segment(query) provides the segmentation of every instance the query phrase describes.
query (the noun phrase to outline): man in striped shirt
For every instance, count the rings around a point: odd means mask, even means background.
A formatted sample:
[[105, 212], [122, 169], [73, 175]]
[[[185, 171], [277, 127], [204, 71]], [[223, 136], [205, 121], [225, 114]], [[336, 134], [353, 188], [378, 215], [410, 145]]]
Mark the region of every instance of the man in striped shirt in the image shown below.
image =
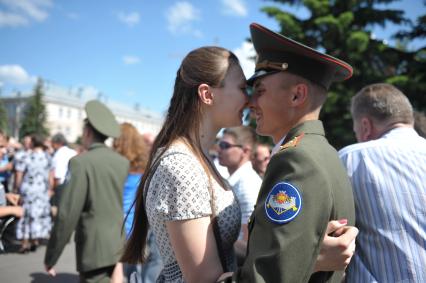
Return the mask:
[[346, 147], [339, 152], [340, 157], [346, 167], [353, 186], [356, 209], [356, 225], [359, 229], [356, 252], [347, 270], [346, 282], [426, 282], [426, 140], [418, 135], [413, 128], [413, 109], [407, 97], [391, 84], [373, 84], [364, 88], [352, 98], [351, 107], [354, 131], [359, 143]]

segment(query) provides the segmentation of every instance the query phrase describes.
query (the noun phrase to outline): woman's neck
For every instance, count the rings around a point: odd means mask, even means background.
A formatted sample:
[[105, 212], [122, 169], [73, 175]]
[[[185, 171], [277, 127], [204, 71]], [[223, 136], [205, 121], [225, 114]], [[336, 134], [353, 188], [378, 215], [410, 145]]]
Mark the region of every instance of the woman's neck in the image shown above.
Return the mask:
[[202, 149], [202, 150], [206, 156], [209, 156], [209, 151], [215, 141], [217, 133], [219, 132], [220, 128], [219, 128], [212, 124], [210, 120], [204, 118], [201, 123], [200, 128], [200, 133], [199, 131], [200, 137], [200, 141]]

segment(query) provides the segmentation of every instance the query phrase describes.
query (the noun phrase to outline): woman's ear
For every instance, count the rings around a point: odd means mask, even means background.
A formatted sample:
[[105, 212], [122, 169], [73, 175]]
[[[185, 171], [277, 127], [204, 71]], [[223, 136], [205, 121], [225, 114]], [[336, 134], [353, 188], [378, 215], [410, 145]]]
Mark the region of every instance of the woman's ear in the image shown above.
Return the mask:
[[213, 103], [213, 95], [212, 90], [210, 86], [206, 84], [200, 84], [198, 88], [198, 93], [199, 97], [204, 104], [208, 105], [212, 105]]
[[292, 87], [291, 96], [291, 104], [294, 106], [298, 106], [302, 105], [307, 101], [308, 91], [308, 87], [307, 85], [303, 83], [300, 83]]

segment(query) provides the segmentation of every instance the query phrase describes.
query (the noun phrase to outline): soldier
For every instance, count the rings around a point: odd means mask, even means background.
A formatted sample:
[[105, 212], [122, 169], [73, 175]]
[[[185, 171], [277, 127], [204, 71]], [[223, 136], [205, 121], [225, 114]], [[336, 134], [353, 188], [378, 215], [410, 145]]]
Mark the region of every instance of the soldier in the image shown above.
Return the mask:
[[115, 266], [119, 259], [124, 240], [124, 235], [121, 231], [123, 222], [122, 213], [122, 192], [125, 180], [128, 174], [129, 164], [128, 160], [106, 146], [103, 142], [109, 137], [118, 137], [120, 133], [120, 127], [111, 111], [99, 101], [94, 100], [88, 102], [85, 107], [87, 118], [84, 122], [83, 133], [83, 145], [88, 151], [75, 157], [70, 160], [69, 169], [63, 189], [59, 205], [57, 218], [48, 244], [44, 261], [47, 272], [52, 276], [56, 274], [53, 268], [75, 228], [77, 268], [80, 274], [80, 282], [109, 282]]
[[352, 76], [352, 68], [345, 62], [314, 50], [257, 24], [250, 25], [253, 44], [258, 55], [255, 73], [247, 82], [255, 88], [249, 105], [256, 117], [257, 126], [256, 130], [259, 135], [271, 136], [276, 144], [262, 183], [255, 209], [250, 220], [247, 256], [242, 268], [234, 275], [238, 282], [319, 282], [332, 281], [341, 282], [342, 272], [317, 272], [316, 260], [320, 250], [320, 244], [325, 234], [328, 221], [335, 219], [347, 219], [349, 224], [354, 225], [354, 204], [350, 182], [336, 151], [327, 141], [319, 114], [327, 95], [327, 90], [332, 82], [345, 80]]

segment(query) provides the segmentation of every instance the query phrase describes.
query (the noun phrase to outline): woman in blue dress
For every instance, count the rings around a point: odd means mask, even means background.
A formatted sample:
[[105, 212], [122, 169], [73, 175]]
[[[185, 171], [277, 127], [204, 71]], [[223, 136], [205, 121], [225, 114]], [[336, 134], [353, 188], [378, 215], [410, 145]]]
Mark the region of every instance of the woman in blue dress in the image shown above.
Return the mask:
[[51, 156], [44, 150], [43, 139], [35, 134], [31, 137], [31, 151], [16, 162], [16, 181], [22, 201], [22, 205], [24, 209], [24, 215], [19, 221], [17, 225], [17, 238], [21, 240], [21, 247], [20, 252], [24, 253], [37, 248], [40, 239], [48, 239], [52, 224], [51, 221], [49, 197], [53, 183], [53, 177], [51, 165]]

